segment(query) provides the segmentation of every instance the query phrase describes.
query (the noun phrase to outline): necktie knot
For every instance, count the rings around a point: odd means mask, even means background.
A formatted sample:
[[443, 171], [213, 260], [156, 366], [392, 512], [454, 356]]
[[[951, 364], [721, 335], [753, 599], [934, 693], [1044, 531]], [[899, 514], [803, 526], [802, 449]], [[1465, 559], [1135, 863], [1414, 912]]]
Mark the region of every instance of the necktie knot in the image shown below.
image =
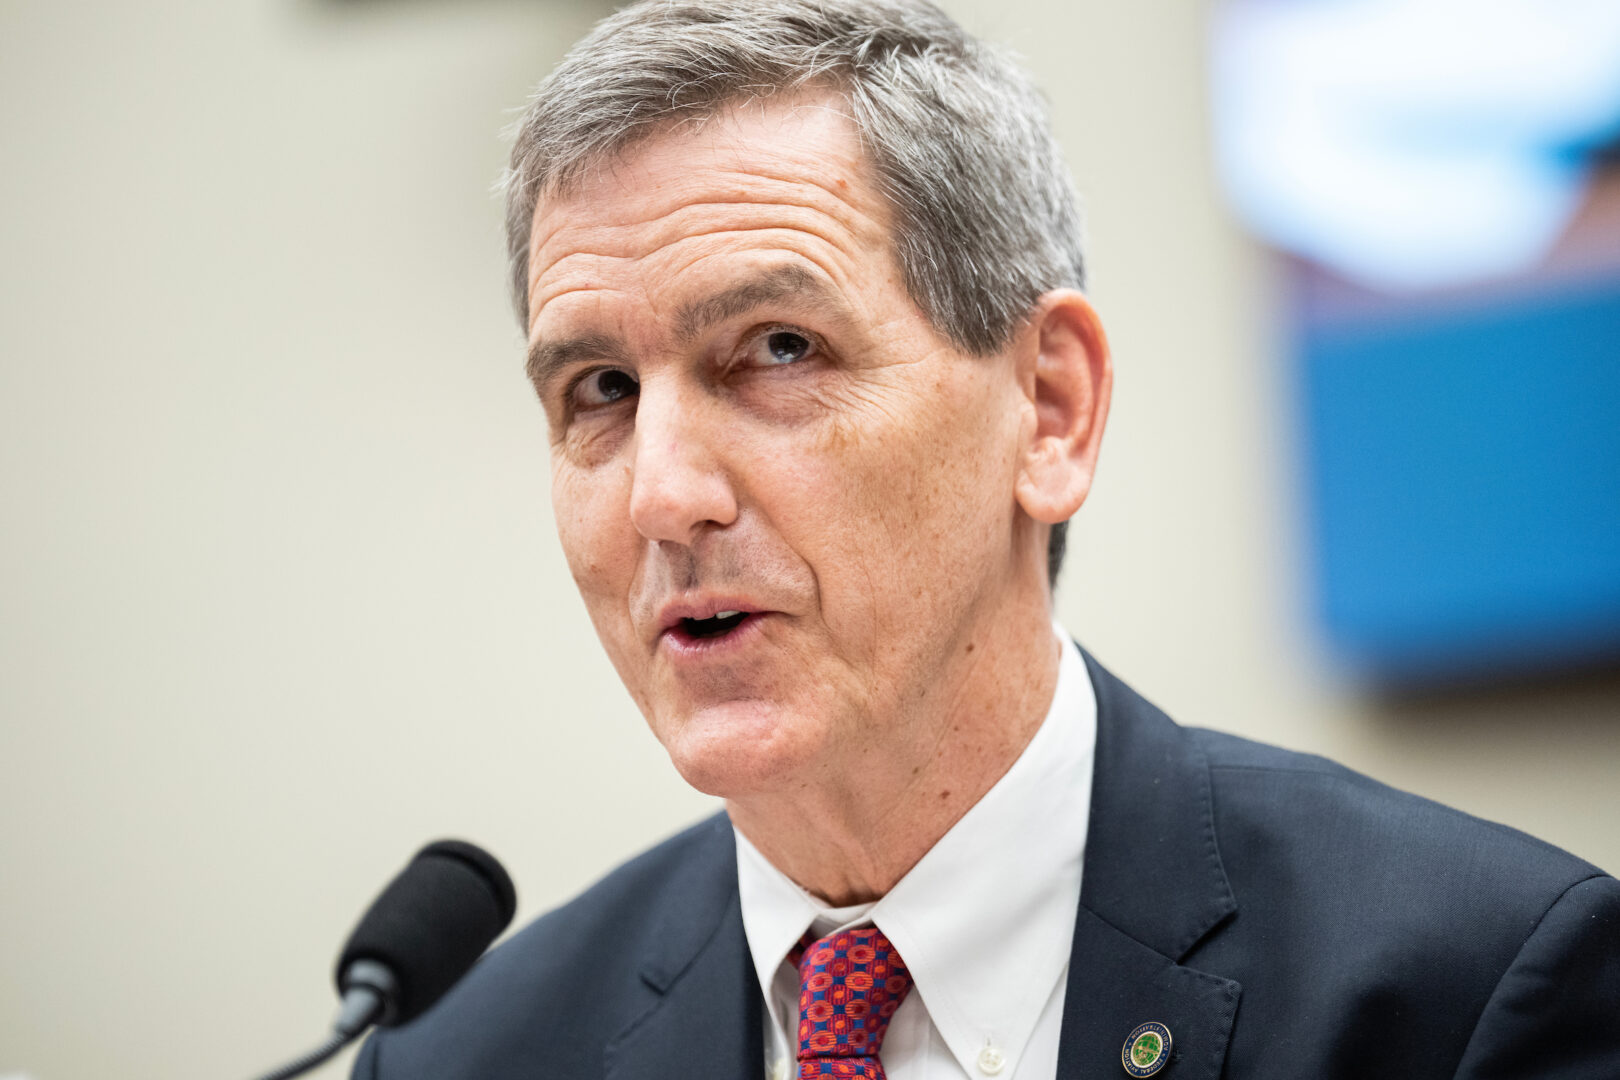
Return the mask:
[[839, 932], [803, 943], [789, 959], [798, 964], [800, 979], [799, 1061], [801, 1078], [831, 1076], [886, 1080], [878, 1055], [892, 1016], [912, 987], [912, 977], [891, 942], [875, 926]]

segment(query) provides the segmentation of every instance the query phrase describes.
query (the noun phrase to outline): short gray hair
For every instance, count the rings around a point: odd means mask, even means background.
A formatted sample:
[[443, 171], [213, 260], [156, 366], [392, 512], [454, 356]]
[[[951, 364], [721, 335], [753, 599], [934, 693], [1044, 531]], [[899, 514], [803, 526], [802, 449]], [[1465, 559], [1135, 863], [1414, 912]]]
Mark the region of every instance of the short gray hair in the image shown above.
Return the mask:
[[[894, 212], [894, 248], [908, 293], [936, 329], [967, 353], [986, 356], [1005, 345], [1045, 291], [1084, 286], [1084, 271], [1077, 195], [1050, 128], [1045, 101], [1006, 54], [972, 37], [928, 0], [641, 0], [600, 21], [540, 84], [520, 121], [505, 182], [511, 286], [520, 323], [527, 330], [530, 232], [539, 197], [564, 192], [587, 170], [678, 120], [704, 118], [725, 107], [784, 91], [827, 89], [843, 96], [882, 193]], [[1054, 583], [1065, 547], [1065, 522], [1053, 527], [1048, 552], [1050, 578]]]

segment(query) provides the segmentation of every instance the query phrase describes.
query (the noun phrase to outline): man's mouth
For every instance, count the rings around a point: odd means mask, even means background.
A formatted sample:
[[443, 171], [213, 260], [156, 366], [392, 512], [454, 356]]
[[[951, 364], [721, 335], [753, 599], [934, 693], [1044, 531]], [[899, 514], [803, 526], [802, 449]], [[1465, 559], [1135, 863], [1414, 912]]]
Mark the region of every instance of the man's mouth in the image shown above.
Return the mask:
[[733, 595], [684, 599], [667, 604], [660, 616], [662, 630], [659, 636], [663, 644], [673, 650], [673, 655], [695, 660], [699, 658], [714, 659], [755, 637], [772, 612], [760, 610], [744, 596]]
[[682, 618], [677, 626], [683, 633], [695, 639], [702, 639], [719, 637], [729, 633], [743, 623], [752, 613], [733, 610], [720, 612], [709, 618]]

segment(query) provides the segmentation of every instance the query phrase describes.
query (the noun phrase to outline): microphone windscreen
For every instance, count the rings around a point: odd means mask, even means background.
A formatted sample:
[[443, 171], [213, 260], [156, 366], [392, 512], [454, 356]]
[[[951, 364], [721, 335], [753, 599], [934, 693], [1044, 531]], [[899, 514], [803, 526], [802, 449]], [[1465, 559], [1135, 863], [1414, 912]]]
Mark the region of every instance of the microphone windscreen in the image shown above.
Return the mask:
[[398, 989], [384, 1026], [404, 1024], [427, 1009], [465, 973], [512, 920], [516, 904], [515, 891], [508, 874], [492, 856], [470, 843], [443, 839], [424, 847], [374, 901], [349, 938], [337, 963], [336, 978], [340, 995], [345, 991], [345, 973], [356, 960], [379, 961], [393, 973]]

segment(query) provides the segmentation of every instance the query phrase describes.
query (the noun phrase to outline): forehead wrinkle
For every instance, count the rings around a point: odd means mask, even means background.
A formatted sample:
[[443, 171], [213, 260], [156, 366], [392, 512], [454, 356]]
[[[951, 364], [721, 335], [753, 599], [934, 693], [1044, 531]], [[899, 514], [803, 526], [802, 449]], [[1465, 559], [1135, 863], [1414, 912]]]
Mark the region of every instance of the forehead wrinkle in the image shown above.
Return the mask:
[[[697, 250], [689, 252], [679, 244], [672, 248], [666, 272], [674, 278], [695, 272], [706, 273], [705, 264], [724, 264], [742, 258], [750, 259], [752, 266], [767, 268], [773, 263], [800, 262], [834, 292], [854, 300], [870, 287], [871, 266], [863, 265], [867, 253], [845, 236], [806, 229], [781, 227], [755, 230], [718, 230], [692, 238], [699, 240], [729, 236], [746, 237], [754, 243], [741, 247], [700, 243]], [[891, 247], [880, 245], [875, 247], [887, 269], [898, 275], [900, 266]], [[678, 253], [682, 261], [674, 261]]]
[[[543, 239], [537, 231], [531, 255], [535, 278], [543, 277], [556, 265], [570, 258], [589, 254], [604, 259], [636, 259], [694, 236], [723, 231], [743, 232], [782, 228], [824, 234], [841, 232], [857, 243], [887, 239], [886, 224], [851, 203], [833, 195], [811, 201], [789, 197], [749, 197], [739, 191], [726, 198], [693, 198], [665, 208], [660, 212], [635, 220], [616, 219], [598, 222], [558, 221]], [[794, 195], [808, 187], [827, 196], [827, 190], [815, 184], [796, 185]]]
[[[775, 204], [808, 209], [821, 204], [841, 206], [863, 218], [872, 217], [855, 206], [852, 196], [871, 195], [874, 203], [879, 202], [875, 192], [863, 191], [860, 183], [822, 181], [819, 176], [799, 174], [783, 169], [769, 169], [751, 162], [747, 168], [705, 169], [693, 166], [674, 182], [653, 180], [639, 185], [619, 184], [607, 192], [583, 191], [538, 202], [531, 225], [530, 246], [532, 256], [543, 255], [545, 247], [563, 233], [574, 231], [633, 229], [688, 211], [709, 206], [718, 207]], [[553, 219], [552, 210], [572, 206], [589, 209], [615, 204], [614, 212], [597, 220], [576, 221]], [[641, 212], [630, 216], [621, 212], [627, 199], [644, 204]], [[810, 202], [796, 197], [804, 188], [821, 194]], [[766, 190], [751, 192], [746, 187], [764, 182]], [[648, 196], [664, 196], [647, 205]], [[840, 216], [830, 210], [822, 210], [832, 216]], [[723, 190], [724, 197], [711, 197]]]
[[[530, 292], [531, 329], [538, 327], [543, 311], [562, 297], [572, 293], [623, 292], [619, 282], [610, 285], [619, 269], [641, 263], [654, 276], [673, 282], [706, 262], [780, 253], [803, 260], [825, 275], [824, 279], [801, 266], [797, 269], [805, 275], [796, 288], [812, 288], [828, 296], [838, 289], [848, 293], [858, 286], [849, 273], [851, 261], [859, 262], [862, 239], [841, 229], [827, 227], [824, 216], [805, 212], [792, 224], [781, 224], [781, 217], [772, 214], [770, 226], [752, 226], [729, 219], [713, 228], [685, 232], [657, 248], [633, 254], [606, 254], [578, 251], [562, 256], [533, 279]], [[638, 289], [641, 303], [655, 308], [663, 298], [662, 290]], [[778, 289], [772, 295], [756, 298], [755, 304], [788, 297], [793, 289]], [[883, 244], [880, 249], [895, 269], [892, 249]]]
[[709, 326], [747, 313], [758, 307], [806, 294], [815, 300], [825, 300], [830, 290], [826, 284], [803, 266], [790, 263], [778, 266], [707, 297], [685, 303], [678, 310], [676, 316], [676, 337], [681, 340], [689, 340]]
[[530, 334], [535, 335], [544, 307], [566, 296], [573, 294], [606, 294], [624, 291], [609, 283], [608, 275], [599, 264], [630, 261], [622, 258], [582, 253], [565, 257], [533, 280], [529, 293], [530, 309]]
[[[652, 239], [657, 244], [664, 229], [677, 228], [687, 215], [754, 207], [769, 207], [824, 214], [856, 234], [868, 229], [880, 237], [888, 237], [889, 203], [865, 180], [860, 155], [852, 160], [817, 161], [813, 167], [803, 161], [773, 160], [769, 154], [710, 167], [683, 163], [675, 181], [653, 175], [633, 181], [626, 176], [538, 201], [531, 222], [529, 253], [531, 265], [543, 265], [555, 243], [587, 247], [602, 241], [596, 234], [633, 234], [624, 246], [635, 249], [635, 232], [656, 222], [664, 225]], [[577, 233], [587, 234], [580, 240], [569, 235]]]
[[[772, 214], [756, 223], [730, 217], [703, 228], [665, 229], [650, 243], [612, 245], [614, 250], [573, 250], [544, 265], [536, 264], [536, 272], [531, 278], [528, 296], [531, 332], [538, 324], [543, 310], [560, 297], [576, 291], [621, 291], [612, 283], [626, 268], [634, 277], [643, 277], [642, 268], [660, 276], [679, 273], [714, 255], [732, 255], [772, 248], [799, 254], [816, 264], [845, 261], [856, 255], [862, 245], [858, 236], [828, 224], [824, 215], [800, 209], [796, 214]], [[693, 257], [684, 254], [693, 244], [702, 249]], [[727, 245], [727, 251], [707, 250], [715, 245]], [[826, 248], [818, 256], [810, 253], [814, 248]]]

